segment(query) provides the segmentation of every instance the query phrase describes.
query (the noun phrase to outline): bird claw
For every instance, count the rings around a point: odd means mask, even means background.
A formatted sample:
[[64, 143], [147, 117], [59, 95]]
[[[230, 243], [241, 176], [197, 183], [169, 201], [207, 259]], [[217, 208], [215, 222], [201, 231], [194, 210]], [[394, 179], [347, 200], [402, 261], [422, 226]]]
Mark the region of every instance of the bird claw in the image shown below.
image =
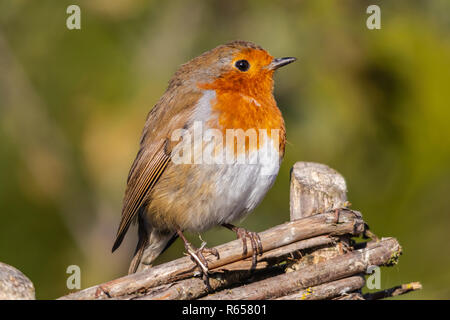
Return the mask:
[[257, 260], [257, 256], [259, 253], [260, 257], [263, 253], [263, 249], [261, 240], [259, 235], [255, 232], [249, 231], [244, 228], [232, 226], [232, 230], [236, 233], [237, 238], [242, 240], [243, 246], [243, 256], [247, 256], [248, 251], [247, 248], [247, 240], [249, 238], [252, 249], [252, 263], [251, 270], [254, 270], [256, 268]]
[[202, 238], [200, 234], [199, 237], [202, 242], [200, 248], [196, 251], [199, 251], [201, 254], [206, 253], [213, 255], [219, 260], [220, 259], [220, 255], [217, 249], [213, 248], [206, 248], [207, 243]]
[[207, 273], [209, 272], [208, 268], [208, 264], [207, 261], [203, 255], [202, 252], [205, 248], [196, 249], [189, 243], [188, 242], [185, 246], [186, 252], [187, 250], [187, 255], [189, 255], [193, 261], [201, 269], [203, 273]]

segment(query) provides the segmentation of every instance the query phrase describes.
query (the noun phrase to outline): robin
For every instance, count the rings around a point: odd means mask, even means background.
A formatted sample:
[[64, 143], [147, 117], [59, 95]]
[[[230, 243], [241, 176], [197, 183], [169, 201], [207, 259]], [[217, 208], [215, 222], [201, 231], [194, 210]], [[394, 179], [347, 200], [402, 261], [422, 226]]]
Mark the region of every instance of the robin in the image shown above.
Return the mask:
[[204, 242], [199, 249], [194, 248], [186, 239], [182, 232], [202, 232], [216, 226], [223, 226], [234, 231], [243, 243], [243, 254], [247, 256], [247, 238], [251, 244], [254, 269], [257, 255], [262, 253], [261, 241], [256, 233], [234, 226], [232, 222], [243, 219], [259, 204], [276, 179], [285, 148], [285, 131], [284, 120], [273, 96], [273, 75], [275, 70], [296, 60], [292, 57], [274, 59], [268, 52], [251, 42], [234, 41], [206, 52], [181, 66], [170, 81], [167, 90], [148, 114], [140, 143], [140, 148], [129, 172], [124, 200], [121, 220], [112, 252], [119, 247], [131, 223], [137, 220], [139, 240], [129, 270], [129, 274], [146, 268], [179, 237], [183, 240], [187, 251], [200, 268], [205, 277], [208, 272], [208, 265], [203, 253], [208, 251], [218, 256], [218, 252], [205, 248]]

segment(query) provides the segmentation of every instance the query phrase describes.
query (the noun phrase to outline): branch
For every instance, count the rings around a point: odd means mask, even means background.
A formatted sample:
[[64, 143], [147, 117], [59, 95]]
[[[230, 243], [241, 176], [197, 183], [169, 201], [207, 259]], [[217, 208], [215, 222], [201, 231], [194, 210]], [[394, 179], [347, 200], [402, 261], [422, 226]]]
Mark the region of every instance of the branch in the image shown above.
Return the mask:
[[334, 281], [317, 286], [301, 290], [296, 293], [276, 298], [276, 300], [311, 300], [330, 299], [339, 296], [348, 294], [353, 291], [361, 289], [365, 284], [365, 280], [363, 276], [354, 276], [352, 277], [346, 278]]

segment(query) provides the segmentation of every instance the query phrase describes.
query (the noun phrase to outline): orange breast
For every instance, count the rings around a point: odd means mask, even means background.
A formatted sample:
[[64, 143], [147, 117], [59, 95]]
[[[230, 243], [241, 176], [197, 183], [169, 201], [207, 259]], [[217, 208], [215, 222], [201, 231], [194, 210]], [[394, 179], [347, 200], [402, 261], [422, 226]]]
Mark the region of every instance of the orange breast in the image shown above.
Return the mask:
[[[227, 129], [241, 129], [246, 132], [249, 129], [254, 129], [258, 132], [265, 129], [268, 137], [278, 141], [280, 149], [281, 155], [284, 155], [285, 139], [285, 132], [284, 121], [272, 93], [273, 85], [272, 74], [262, 74], [260, 78], [254, 76], [250, 79], [245, 79], [240, 75], [230, 71], [230, 74], [224, 76], [209, 84], [200, 84], [199, 87], [208, 90], [215, 90], [216, 94], [216, 98], [211, 103], [213, 112], [217, 113], [218, 117], [209, 123], [210, 127], [217, 128], [223, 131], [224, 136]], [[263, 141], [260, 141], [260, 136], [258, 133], [258, 149]], [[279, 137], [274, 137], [272, 133], [277, 133]]]

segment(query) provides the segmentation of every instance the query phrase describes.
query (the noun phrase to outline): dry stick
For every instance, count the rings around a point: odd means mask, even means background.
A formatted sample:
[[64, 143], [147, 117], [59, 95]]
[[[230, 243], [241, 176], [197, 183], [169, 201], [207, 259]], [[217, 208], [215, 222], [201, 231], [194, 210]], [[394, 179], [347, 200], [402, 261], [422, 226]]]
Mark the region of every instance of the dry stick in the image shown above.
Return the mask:
[[[335, 235], [347, 234], [360, 235], [364, 229], [364, 223], [359, 212], [348, 210], [343, 210], [339, 217], [339, 222], [336, 224], [334, 212], [329, 212], [317, 215], [282, 224], [260, 233], [262, 243], [264, 252], [302, 240], [326, 234]], [[189, 257], [185, 257], [160, 265], [144, 271], [113, 280], [103, 284], [95, 286], [62, 297], [59, 299], [91, 299], [113, 297], [117, 297], [142, 291], [146, 291], [147, 289], [193, 276], [195, 269], [195, 265]], [[247, 255], [243, 257], [242, 250], [242, 240], [235, 240], [216, 247], [220, 255], [221, 259], [218, 260], [210, 255], [209, 260], [209, 266], [211, 270], [243, 259], [252, 255], [252, 250], [248, 250]]]
[[[260, 274], [266, 275], [268, 273], [279, 273], [280, 269], [268, 268], [279, 262], [286, 260], [286, 257], [300, 250], [323, 246], [334, 242], [336, 239], [330, 236], [320, 236], [296, 242], [264, 253], [258, 260], [256, 267], [257, 273], [253, 274], [249, 271], [252, 264], [251, 258], [244, 259], [212, 270], [214, 272], [210, 278], [210, 282], [211, 288], [215, 291], [221, 290], [234, 284], [242, 282], [250, 277], [255, 278]], [[203, 280], [198, 278], [190, 278], [173, 283], [167, 284], [150, 289], [145, 295], [137, 298], [138, 299], [178, 300], [191, 299], [195, 299], [208, 294], [208, 292]], [[135, 298], [136, 296], [124, 297], [124, 299]]]
[[420, 282], [414, 282], [406, 284], [405, 284], [388, 289], [372, 293], [368, 293], [363, 295], [363, 298], [367, 300], [372, 300], [381, 299], [389, 297], [392, 297], [400, 295], [405, 294], [411, 291], [421, 290], [422, 286]]
[[292, 293], [299, 289], [315, 286], [328, 282], [344, 278], [360, 273], [365, 272], [369, 266], [376, 265], [382, 265], [395, 263], [398, 257], [401, 252], [401, 248], [396, 239], [392, 238], [386, 238], [376, 242], [371, 242], [367, 244], [366, 248], [350, 252], [313, 265], [303, 267], [296, 271], [269, 278], [230, 290], [224, 290], [208, 296], [202, 299], [213, 300], [246, 300], [248, 299], [255, 300], [275, 298]]
[[353, 291], [361, 289], [365, 284], [365, 280], [363, 276], [354, 276], [352, 277], [346, 278], [334, 281], [317, 286], [301, 290], [299, 292], [277, 298], [276, 300], [312, 300], [329, 299], [346, 294], [350, 293]]

